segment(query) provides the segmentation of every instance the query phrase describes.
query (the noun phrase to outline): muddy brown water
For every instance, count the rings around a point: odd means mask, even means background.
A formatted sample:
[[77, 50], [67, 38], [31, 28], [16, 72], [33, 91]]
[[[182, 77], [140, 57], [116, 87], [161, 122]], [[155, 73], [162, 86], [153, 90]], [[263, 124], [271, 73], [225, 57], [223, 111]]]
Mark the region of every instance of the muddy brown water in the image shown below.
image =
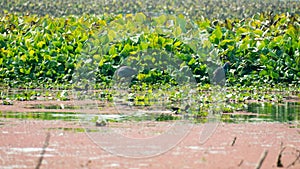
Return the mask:
[[[192, 126], [184, 137], [175, 145], [171, 149], [150, 157], [140, 158], [125, 157], [109, 152], [95, 141], [91, 134], [98, 131], [96, 127], [92, 125], [93, 130], [88, 130], [85, 122], [83, 126], [82, 121], [96, 116], [93, 111], [86, 113], [76, 110], [81, 106], [70, 101], [59, 102], [53, 101], [46, 102], [41, 101], [16, 103], [12, 106], [6, 105], [0, 105], [0, 168], [142, 168], [222, 168], [300, 168], [300, 104], [296, 102], [287, 102], [278, 104], [270, 103], [249, 103], [240, 111], [226, 114], [219, 120], [216, 128], [205, 143], [200, 143], [199, 138], [204, 130], [206, 124], [192, 122]], [[167, 131], [170, 127], [169, 122], [155, 120], [157, 116], [145, 114], [134, 114], [130, 116], [114, 112], [113, 106], [101, 106], [98, 110], [110, 125], [105, 127], [111, 128], [129, 137], [142, 138], [156, 137]], [[94, 121], [87, 124], [93, 125]]]

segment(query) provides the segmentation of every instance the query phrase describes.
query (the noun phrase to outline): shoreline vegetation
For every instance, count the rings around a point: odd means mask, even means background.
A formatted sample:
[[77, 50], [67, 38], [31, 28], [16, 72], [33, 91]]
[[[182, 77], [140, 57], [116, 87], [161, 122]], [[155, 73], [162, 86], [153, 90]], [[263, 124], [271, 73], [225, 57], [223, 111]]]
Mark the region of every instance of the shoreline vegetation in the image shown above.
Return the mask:
[[[180, 68], [188, 67], [196, 83], [196, 89], [201, 92], [212, 90], [211, 77], [210, 72], [227, 61], [231, 63], [230, 69], [226, 74], [226, 88], [233, 93], [226, 96], [233, 100], [244, 101], [248, 99], [253, 100], [267, 100], [279, 102], [288, 97], [299, 98], [300, 84], [300, 70], [299, 11], [300, 1], [220, 1], [216, 6], [214, 1], [193, 2], [188, 0], [184, 5], [181, 1], [126, 1], [104, 1], [96, 0], [83, 2], [79, 1], [37, 1], [31, 0], [24, 2], [20, 0], [9, 1], [3, 0], [1, 4], [3, 8], [0, 15], [0, 77], [1, 99], [31, 100], [38, 92], [29, 89], [57, 89], [61, 90], [58, 95], [52, 98], [64, 98], [65, 91], [76, 88], [81, 89], [101, 90], [103, 96], [110, 100], [111, 93], [109, 89], [113, 87], [114, 72], [131, 57], [140, 58], [145, 55], [150, 55], [154, 52], [161, 57], [167, 56], [181, 61]], [[150, 90], [160, 88], [168, 89], [168, 85], [177, 85], [171, 72], [167, 73], [156, 68], [139, 71], [133, 81], [133, 88], [137, 90]], [[25, 91], [15, 97], [8, 97], [10, 92], [16, 90]], [[157, 66], [157, 60], [153, 59], [148, 61]]]

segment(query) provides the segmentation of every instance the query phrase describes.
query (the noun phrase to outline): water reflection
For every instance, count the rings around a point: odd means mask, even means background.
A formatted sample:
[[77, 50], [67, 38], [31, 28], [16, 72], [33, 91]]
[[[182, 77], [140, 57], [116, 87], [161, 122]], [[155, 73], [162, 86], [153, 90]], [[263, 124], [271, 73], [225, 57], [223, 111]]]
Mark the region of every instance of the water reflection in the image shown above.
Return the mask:
[[263, 103], [252, 103], [248, 105], [248, 112], [252, 112], [255, 113], [268, 115], [269, 118], [275, 121], [283, 122], [294, 121], [299, 121], [300, 115], [300, 102], [286, 102], [281, 104]]
[[0, 118], [9, 118], [22, 119], [26, 119], [31, 120], [29, 119], [44, 120], [54, 120], [71, 121], [78, 121], [80, 116], [82, 116], [82, 115], [75, 113], [64, 112], [60, 113], [52, 112], [1, 112], [0, 110]]
[[[236, 112], [232, 113], [224, 113], [222, 116], [222, 121], [231, 123], [246, 122], [259, 122], [263, 121], [268, 122], [300, 122], [300, 102], [286, 102], [278, 104], [276, 103], [268, 103], [249, 103], [246, 105], [242, 106], [243, 108]], [[74, 121], [78, 121], [83, 118], [90, 116], [85, 113], [55, 112], [0, 112], [0, 118], [32, 119], [41, 120], [51, 120]], [[105, 116], [106, 120], [113, 122], [130, 121], [161, 121], [176, 120], [181, 118], [175, 117], [170, 119], [172, 115], [170, 114], [162, 116], [160, 113], [155, 114], [151, 113], [150, 114], [144, 113], [142, 114], [122, 115], [122, 120], [118, 119], [118, 120], [112, 115], [100, 115]], [[237, 104], [233, 104], [232, 107], [237, 106]], [[96, 114], [91, 116], [97, 116], [101, 114]], [[50, 107], [53, 108], [61, 108], [59, 107]]]
[[300, 120], [300, 102], [292, 102], [276, 103], [272, 103], [264, 102], [262, 103], [249, 103], [242, 109], [242, 113], [224, 114], [223, 117], [223, 121], [228, 122], [256, 122], [260, 121], [277, 122], [299, 122]]

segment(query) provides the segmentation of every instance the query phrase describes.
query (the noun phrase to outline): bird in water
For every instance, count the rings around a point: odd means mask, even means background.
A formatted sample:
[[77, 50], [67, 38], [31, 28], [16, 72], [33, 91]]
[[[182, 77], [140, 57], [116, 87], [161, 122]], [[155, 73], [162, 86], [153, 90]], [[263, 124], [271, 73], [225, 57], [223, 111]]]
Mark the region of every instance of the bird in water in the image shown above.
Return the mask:
[[185, 105], [184, 108], [182, 108], [178, 106], [171, 106], [172, 112], [175, 114], [180, 114], [182, 112], [187, 112], [189, 110], [190, 106], [191, 105]]
[[119, 81], [120, 80], [122, 82], [130, 82], [132, 80], [133, 76], [137, 74], [137, 71], [130, 67], [126, 66], [121, 66], [120, 68], [116, 70], [115, 75]]
[[225, 84], [225, 80], [226, 80], [225, 76], [228, 71], [230, 66], [230, 62], [226, 62], [222, 67], [218, 67], [213, 73], [213, 77], [212, 80], [213, 84], [224, 86]]
[[106, 120], [104, 119], [100, 119], [96, 121], [96, 126], [98, 127], [102, 127], [107, 125], [108, 124]]

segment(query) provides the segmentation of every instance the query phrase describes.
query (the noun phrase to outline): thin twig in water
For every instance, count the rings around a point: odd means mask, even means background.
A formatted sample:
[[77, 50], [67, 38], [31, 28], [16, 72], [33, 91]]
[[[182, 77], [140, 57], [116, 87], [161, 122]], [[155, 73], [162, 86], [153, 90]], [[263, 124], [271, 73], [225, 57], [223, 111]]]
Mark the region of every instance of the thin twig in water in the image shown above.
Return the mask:
[[239, 168], [243, 163], [244, 159], [243, 161], [242, 159], [238, 165]]
[[288, 167], [285, 168], [288, 168], [294, 165], [295, 165], [298, 160], [300, 161], [300, 150], [293, 146], [294, 145], [289, 145], [283, 146], [281, 145], [282, 148], [281, 149], [278, 156], [277, 163], [277, 167], [284, 167], [281, 160], [282, 156], [283, 153], [286, 148], [289, 147], [295, 149], [295, 150], [298, 154], [296, 158], [293, 162], [286, 166]]
[[256, 167], [256, 169], [260, 169], [268, 153], [268, 150], [264, 150], [263, 154], [262, 154], [258, 163]]
[[44, 155], [46, 151], [47, 146], [48, 148], [50, 137], [50, 133], [48, 132], [43, 146], [42, 151], [40, 155], [40, 158], [39, 158], [37, 166], [36, 165], [35, 169], [39, 169], [42, 163], [44, 156]]
[[288, 168], [292, 166], [295, 165], [298, 160], [300, 161], [300, 150], [297, 149], [296, 151], [298, 152], [297, 158], [290, 164], [286, 167]]
[[233, 141], [232, 142], [231, 146], [235, 146], [234, 145], [236, 141], [237, 137], [234, 137]]
[[285, 149], [287, 147], [283, 147], [280, 152], [278, 156], [277, 163], [277, 167], [283, 167], [282, 160], [281, 162], [282, 153]]

